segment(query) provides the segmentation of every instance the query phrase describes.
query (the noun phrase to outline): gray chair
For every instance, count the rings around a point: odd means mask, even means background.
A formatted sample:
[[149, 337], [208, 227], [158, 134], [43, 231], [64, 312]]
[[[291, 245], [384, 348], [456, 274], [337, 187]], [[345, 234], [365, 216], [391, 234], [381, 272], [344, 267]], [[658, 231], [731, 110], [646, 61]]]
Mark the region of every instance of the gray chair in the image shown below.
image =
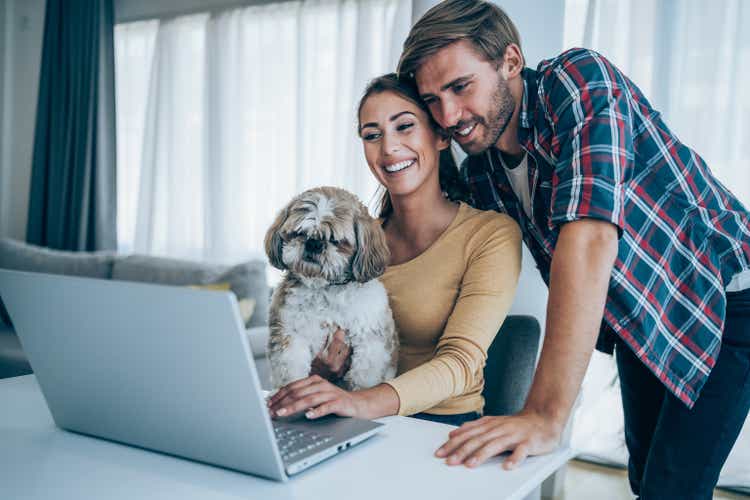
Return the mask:
[[485, 399], [484, 415], [508, 415], [516, 413], [522, 409], [529, 391], [534, 375], [541, 333], [539, 322], [533, 316], [509, 315], [506, 319], [490, 347], [484, 373], [485, 384], [483, 395]]

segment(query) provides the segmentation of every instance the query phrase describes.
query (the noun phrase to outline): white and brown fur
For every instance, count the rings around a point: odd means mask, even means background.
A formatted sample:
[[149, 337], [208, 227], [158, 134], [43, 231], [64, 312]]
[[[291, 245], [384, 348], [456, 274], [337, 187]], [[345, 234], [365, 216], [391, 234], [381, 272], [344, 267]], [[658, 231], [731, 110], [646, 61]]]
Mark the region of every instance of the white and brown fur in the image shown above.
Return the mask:
[[342, 381], [345, 388], [352, 390], [372, 387], [396, 374], [398, 339], [385, 288], [377, 279], [384, 272], [389, 256], [384, 234], [378, 222], [369, 215], [365, 206], [352, 194], [342, 189], [331, 187], [319, 187], [304, 192], [293, 199], [279, 214], [266, 234], [265, 249], [272, 265], [287, 272], [273, 294], [269, 317], [270, 333], [268, 349], [272, 385], [277, 388], [310, 375], [312, 359], [327, 345], [336, 327], [343, 329], [352, 351], [350, 367]]

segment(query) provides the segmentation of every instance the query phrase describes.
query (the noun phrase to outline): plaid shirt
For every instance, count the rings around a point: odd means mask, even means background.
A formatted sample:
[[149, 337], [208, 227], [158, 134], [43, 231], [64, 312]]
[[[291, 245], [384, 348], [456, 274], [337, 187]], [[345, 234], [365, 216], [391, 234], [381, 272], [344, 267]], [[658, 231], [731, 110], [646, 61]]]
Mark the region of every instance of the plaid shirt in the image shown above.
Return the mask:
[[726, 307], [725, 288], [735, 274], [750, 267], [750, 213], [712, 174], [702, 158], [676, 138], [637, 87], [606, 58], [590, 50], [572, 49], [553, 59], [541, 62], [536, 71], [527, 68], [523, 70], [524, 91], [520, 115], [519, 140], [527, 155], [532, 214], [528, 218], [509, 183], [495, 148], [465, 160], [460, 171], [469, 185], [475, 207], [508, 213], [517, 221], [545, 282], [549, 284], [550, 266], [560, 227], [567, 222], [587, 218], [609, 221], [619, 229], [619, 251], [611, 276], [598, 349], [610, 353], [617, 334], [677, 398], [692, 407], [717, 360], [720, 348]]

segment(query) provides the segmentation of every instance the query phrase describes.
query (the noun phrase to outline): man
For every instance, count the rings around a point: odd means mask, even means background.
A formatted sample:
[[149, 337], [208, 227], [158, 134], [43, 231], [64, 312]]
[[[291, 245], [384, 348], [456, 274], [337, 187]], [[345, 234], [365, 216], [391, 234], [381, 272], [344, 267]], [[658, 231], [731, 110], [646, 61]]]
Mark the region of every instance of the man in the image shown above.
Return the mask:
[[451, 464], [478, 465], [495, 454], [512, 450], [505, 467], [513, 467], [527, 456], [549, 452], [557, 446], [595, 345], [607, 353], [616, 349], [622, 392], [631, 489], [643, 498], [710, 498], [721, 468], [750, 409], [750, 213], [713, 176], [703, 160], [673, 135], [636, 86], [604, 57], [590, 50], [574, 49], [541, 63], [536, 70], [525, 68], [517, 28], [500, 8], [478, 0], [448, 0], [432, 8], [414, 25], [404, 44], [398, 75], [414, 79], [433, 116], [469, 154], [461, 169], [477, 207], [506, 212], [517, 220], [549, 290], [546, 335], [537, 372], [524, 408], [518, 415], [481, 418], [450, 433], [450, 439], [435, 453]]

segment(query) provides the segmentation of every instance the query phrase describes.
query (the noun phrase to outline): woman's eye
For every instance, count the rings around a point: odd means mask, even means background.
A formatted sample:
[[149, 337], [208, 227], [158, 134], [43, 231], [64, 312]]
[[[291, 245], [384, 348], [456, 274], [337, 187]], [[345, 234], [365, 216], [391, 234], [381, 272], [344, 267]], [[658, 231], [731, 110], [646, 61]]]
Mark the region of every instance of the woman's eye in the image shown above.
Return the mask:
[[407, 122], [408, 123], [403, 123], [397, 126], [397, 130], [399, 131], [403, 131], [413, 127], [414, 124], [413, 123]]
[[362, 135], [362, 139], [366, 141], [370, 141], [377, 140], [381, 135], [380, 133], [372, 132], [368, 132], [370, 133], [365, 133]]

